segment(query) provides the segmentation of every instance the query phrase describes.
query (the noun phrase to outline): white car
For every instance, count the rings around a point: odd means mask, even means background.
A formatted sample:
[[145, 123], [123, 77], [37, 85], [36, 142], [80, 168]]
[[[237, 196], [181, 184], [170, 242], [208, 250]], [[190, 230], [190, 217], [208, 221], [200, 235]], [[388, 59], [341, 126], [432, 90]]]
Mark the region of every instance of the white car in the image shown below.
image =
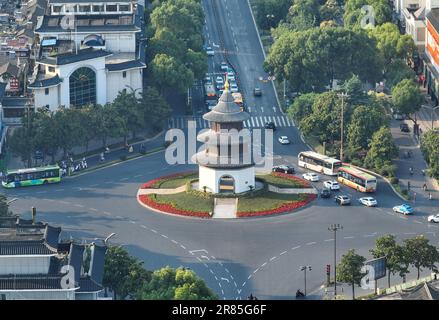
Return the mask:
[[368, 207], [372, 207], [377, 206], [377, 200], [372, 197], [363, 197], [358, 199], [358, 201], [363, 205]]
[[340, 190], [340, 186], [338, 182], [334, 181], [326, 181], [323, 183], [324, 187], [325, 187], [331, 190]]
[[221, 65], [221, 70], [227, 72], [229, 68], [227, 62], [222, 62]]
[[302, 177], [306, 180], [313, 182], [315, 182], [319, 181], [319, 176], [315, 173], [308, 172], [308, 173], [303, 174]]
[[214, 51], [211, 47], [207, 47], [206, 50], [206, 54], [209, 56], [214, 56]]
[[238, 92], [238, 90], [239, 92], [238, 87], [236, 83], [232, 83], [230, 87], [230, 92], [235, 93], [233, 92]]
[[428, 219], [428, 223], [429, 222], [439, 223], [439, 214], [435, 214], [437, 215], [432, 215], [428, 216], [427, 221]]
[[283, 145], [290, 144], [290, 142], [287, 136], [282, 136], [278, 138], [278, 141]]

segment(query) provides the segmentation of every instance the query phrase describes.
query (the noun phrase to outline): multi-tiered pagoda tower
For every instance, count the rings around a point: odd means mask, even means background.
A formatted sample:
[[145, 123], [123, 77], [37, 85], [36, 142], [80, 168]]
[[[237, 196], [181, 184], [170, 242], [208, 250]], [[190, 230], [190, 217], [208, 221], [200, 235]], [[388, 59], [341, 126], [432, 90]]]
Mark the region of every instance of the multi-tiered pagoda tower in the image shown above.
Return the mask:
[[236, 104], [230, 91], [228, 82], [226, 79], [225, 89], [219, 100], [217, 105], [209, 112], [203, 115], [204, 120], [209, 121], [210, 129], [198, 135], [197, 139], [205, 144], [205, 149], [195, 155], [194, 162], [198, 163], [199, 167], [199, 190], [215, 193], [226, 192], [241, 193], [254, 189], [255, 185], [255, 167], [251, 154], [250, 135], [248, 130], [243, 130], [243, 122], [249, 119], [250, 115], [244, 111]]

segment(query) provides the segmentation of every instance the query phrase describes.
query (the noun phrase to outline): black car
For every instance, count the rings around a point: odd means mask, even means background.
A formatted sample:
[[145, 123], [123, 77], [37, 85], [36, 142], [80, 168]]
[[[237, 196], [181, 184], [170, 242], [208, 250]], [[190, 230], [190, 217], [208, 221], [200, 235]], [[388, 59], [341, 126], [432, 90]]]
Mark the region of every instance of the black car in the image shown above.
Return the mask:
[[331, 194], [331, 191], [329, 189], [325, 188], [321, 191], [320, 196], [322, 198], [330, 198]]
[[405, 123], [401, 123], [400, 126], [401, 133], [402, 132], [410, 132], [409, 126]]
[[272, 168], [273, 173], [274, 172], [277, 172], [289, 174], [293, 174], [295, 173], [295, 169], [293, 167], [285, 165], [279, 165], [281, 166], [276, 166]]
[[276, 127], [274, 123], [272, 122], [267, 122], [267, 124], [266, 122], [264, 126], [266, 130], [267, 129], [272, 129], [274, 132], [276, 129]]
[[259, 87], [255, 87], [253, 92], [254, 94], [254, 96], [261, 96], [262, 94], [262, 92], [260, 88]]

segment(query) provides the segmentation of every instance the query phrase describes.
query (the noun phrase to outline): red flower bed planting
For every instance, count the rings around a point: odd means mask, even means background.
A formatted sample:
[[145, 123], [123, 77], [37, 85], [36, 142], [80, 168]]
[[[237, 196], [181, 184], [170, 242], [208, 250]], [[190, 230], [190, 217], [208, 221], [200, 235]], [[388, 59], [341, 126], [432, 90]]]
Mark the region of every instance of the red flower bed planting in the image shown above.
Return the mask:
[[240, 217], [251, 217], [260, 216], [273, 215], [282, 213], [294, 210], [295, 209], [299, 208], [309, 203], [315, 199], [316, 199], [316, 195], [314, 194], [307, 194], [307, 196], [305, 200], [292, 202], [283, 204], [283, 205], [277, 208], [273, 209], [256, 212], [237, 212], [237, 216]]
[[298, 183], [304, 188], [311, 188], [311, 186], [310, 182], [306, 180], [296, 176], [288, 174], [277, 172], [272, 172], [271, 174], [275, 176], [276, 176], [290, 180], [296, 181]]
[[151, 189], [158, 188], [159, 185], [163, 182], [167, 180], [172, 179], [183, 177], [190, 175], [196, 172], [197, 171], [189, 171], [187, 172], [172, 174], [160, 177], [149, 181], [145, 183], [141, 186], [141, 189]]
[[169, 204], [163, 203], [159, 203], [152, 199], [150, 195], [140, 195], [139, 200], [144, 204], [154, 209], [168, 213], [186, 216], [198, 217], [203, 218], [210, 218], [210, 216], [208, 212], [199, 212], [195, 211], [183, 210], [176, 208], [173, 206]]

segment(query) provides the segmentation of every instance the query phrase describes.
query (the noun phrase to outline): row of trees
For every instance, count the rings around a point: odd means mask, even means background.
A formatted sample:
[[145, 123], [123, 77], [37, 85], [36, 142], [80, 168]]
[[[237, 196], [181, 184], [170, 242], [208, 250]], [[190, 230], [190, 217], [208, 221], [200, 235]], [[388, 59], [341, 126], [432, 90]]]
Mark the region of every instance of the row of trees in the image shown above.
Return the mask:
[[200, 0], [163, 0], [161, 1], [154, 1], [150, 15], [150, 24], [148, 27], [148, 32], [149, 44], [147, 50], [147, 57], [150, 67], [148, 76], [162, 93], [170, 89], [175, 89], [183, 93], [190, 87], [195, 79], [202, 79], [207, 69], [207, 57], [203, 49], [203, 43], [202, 30], [205, 20]]
[[103, 285], [112, 291], [115, 299], [169, 300], [209, 300], [218, 299], [217, 295], [210, 289], [206, 286], [205, 282], [192, 271], [182, 267], [175, 269], [168, 267], [162, 268], [153, 272], [145, 269], [142, 262], [128, 253], [125, 249], [119, 246], [109, 246], [105, 260]]
[[437, 128], [436, 130], [432, 130], [425, 133], [421, 141], [421, 149], [427, 162], [429, 166], [429, 172], [430, 176], [434, 177], [439, 180], [439, 131]]
[[[343, 92], [348, 94], [348, 98], [345, 98], [343, 111], [344, 129], [344, 154], [347, 160], [355, 164], [364, 166], [378, 171], [385, 174], [392, 174], [394, 170], [391, 161], [398, 153], [389, 129], [389, 119], [386, 113], [391, 102], [383, 96], [376, 94], [367, 95], [362, 89], [362, 84], [358, 77], [354, 76], [343, 84], [342, 88]], [[330, 153], [338, 155], [340, 148], [342, 111], [340, 98], [337, 91], [331, 91], [318, 94], [314, 93], [304, 94], [296, 98], [288, 110], [289, 114], [298, 121], [301, 130], [305, 136], [317, 138], [319, 143], [327, 146]]]
[[114, 102], [104, 105], [92, 105], [81, 108], [69, 108], [61, 107], [56, 111], [51, 111], [43, 108], [34, 113], [26, 114], [23, 119], [23, 126], [14, 130], [9, 141], [10, 149], [15, 156], [20, 156], [25, 165], [31, 166], [33, 156], [37, 150], [43, 152], [44, 155], [50, 155], [53, 164], [56, 160], [56, 156], [59, 150], [62, 150], [64, 159], [73, 147], [84, 146], [87, 152], [90, 141], [100, 139], [103, 147], [107, 146], [107, 139], [123, 137], [126, 143], [129, 136], [135, 138], [138, 131], [143, 130], [153, 132], [161, 128], [164, 122], [170, 116], [170, 108], [156, 89], [149, 87], [144, 90], [141, 98], [133, 92], [120, 92]]
[[[435, 264], [439, 262], [439, 251], [434, 245], [430, 244], [428, 239], [421, 235], [413, 238], [405, 239], [402, 244], [398, 244], [394, 235], [386, 235], [377, 239], [375, 247], [370, 252], [373, 258], [377, 258], [386, 257], [387, 276], [388, 284], [390, 288], [390, 283], [391, 275], [397, 275], [401, 277], [405, 280], [406, 275], [410, 273], [410, 267], [416, 268], [418, 280], [421, 272], [426, 269], [436, 272], [438, 271]], [[366, 260], [366, 258], [358, 254], [352, 249], [342, 256], [340, 263], [337, 266], [337, 280], [341, 282], [350, 284], [352, 287], [353, 298], [355, 299], [355, 285], [360, 285], [361, 280], [365, 275], [360, 271]]]

